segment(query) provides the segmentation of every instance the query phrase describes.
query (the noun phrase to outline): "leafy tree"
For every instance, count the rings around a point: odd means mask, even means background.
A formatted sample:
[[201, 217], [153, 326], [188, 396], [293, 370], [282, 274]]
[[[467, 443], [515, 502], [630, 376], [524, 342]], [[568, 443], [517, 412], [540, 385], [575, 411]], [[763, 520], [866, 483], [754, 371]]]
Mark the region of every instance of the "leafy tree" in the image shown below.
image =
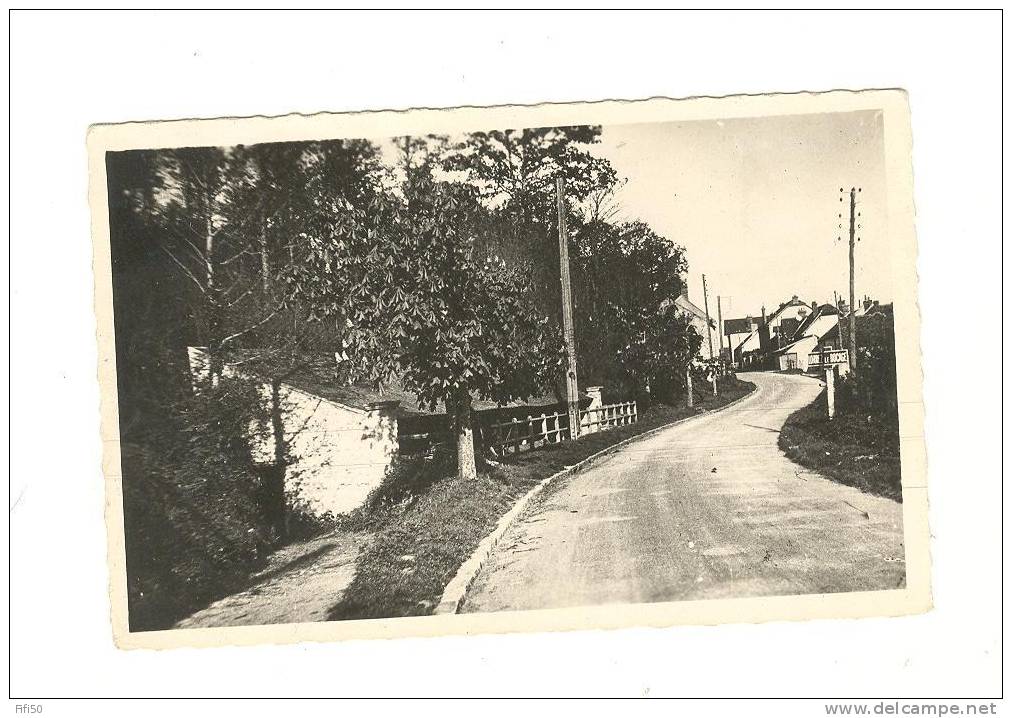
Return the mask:
[[447, 406], [457, 436], [458, 472], [462, 479], [476, 475], [471, 403], [474, 397], [501, 402], [527, 398], [549, 388], [562, 362], [561, 342], [546, 317], [539, 315], [525, 295], [525, 285], [505, 263], [476, 251], [475, 237], [487, 215], [469, 186], [434, 181], [430, 172], [414, 172], [404, 186], [403, 198], [376, 197], [365, 210], [349, 207], [333, 217], [331, 231], [310, 243], [313, 249], [292, 274], [286, 292], [311, 307], [313, 315], [341, 327], [352, 375], [382, 385], [396, 378], [427, 407]]
[[894, 321], [891, 313], [877, 313], [866, 316], [857, 317], [858, 361], [859, 371], [848, 374], [840, 381], [838, 391], [838, 404], [841, 414], [850, 414], [866, 418], [873, 417], [894, 427], [898, 427], [898, 413]]
[[[267, 383], [264, 399], [269, 405], [273, 463], [261, 473], [262, 494], [274, 499], [260, 502], [277, 538], [284, 539], [287, 525], [284, 487], [287, 467], [298, 459], [290, 454], [285, 429], [282, 382], [303, 366], [307, 358], [338, 343], [338, 332], [313, 320], [304, 306], [285, 295], [285, 277], [300, 260], [314, 234], [338, 207], [350, 203], [365, 204], [378, 190], [380, 167], [377, 148], [363, 140], [283, 143], [229, 148], [188, 148], [147, 153], [133, 180], [138, 188], [131, 196], [132, 224], [145, 228], [146, 255], [159, 257], [164, 266], [152, 274], [171, 278], [176, 291], [168, 305], [184, 308], [175, 324], [153, 321], [162, 331], [145, 336], [180, 350], [189, 343], [208, 346], [211, 386], [217, 385], [226, 364]], [[144, 286], [132, 288], [133, 299], [144, 298]], [[146, 377], [154, 385], [165, 381], [164, 375]]]
[[572, 126], [566, 127], [534, 128], [471, 133], [447, 149], [443, 163], [445, 169], [452, 172], [462, 172], [468, 181], [474, 185], [481, 198], [516, 205], [527, 213], [539, 207], [553, 206], [556, 177], [563, 176], [568, 196], [576, 202], [582, 202], [592, 193], [615, 184], [616, 174], [608, 161], [590, 154], [588, 147], [599, 141], [601, 130], [600, 126]]
[[640, 386], [656, 387], [659, 392], [672, 396], [675, 388], [682, 385], [686, 372], [697, 355], [702, 344], [702, 338], [691, 324], [688, 316], [672, 304], [667, 304], [651, 315], [642, 317], [637, 325], [643, 328], [639, 336], [635, 336], [629, 344], [619, 350], [618, 355]]
[[579, 210], [595, 194], [616, 185], [616, 172], [608, 161], [592, 154], [592, 146], [599, 141], [601, 129], [598, 125], [497, 130], [468, 134], [443, 148], [441, 166], [453, 179], [472, 185], [484, 205], [495, 210], [495, 222], [481, 240], [495, 245], [500, 256], [523, 273], [542, 312], [557, 317], [561, 306], [558, 277], [556, 178], [564, 179], [568, 211], [567, 223], [572, 230], [578, 229], [582, 214]]
[[630, 346], [637, 346], [649, 333], [659, 331], [656, 322], [662, 309], [680, 294], [686, 263], [683, 249], [658, 234], [643, 222], [627, 222], [616, 226], [605, 222], [593, 222], [583, 226], [577, 236], [573, 253], [575, 319], [577, 324], [578, 352], [581, 373], [588, 381], [634, 390], [643, 390], [650, 375], [646, 368], [632, 362], [625, 353]]
[[250, 570], [261, 564], [270, 546], [269, 527], [262, 521], [264, 496], [254, 488], [256, 471], [248, 439], [251, 426], [255, 432], [263, 431], [266, 417], [260, 409], [257, 386], [240, 378], [223, 377], [218, 385], [198, 393], [181, 391], [156, 428], [148, 421], [143, 437], [134, 430], [122, 446], [125, 541], [131, 630], [167, 629], [178, 619], [242, 585]]

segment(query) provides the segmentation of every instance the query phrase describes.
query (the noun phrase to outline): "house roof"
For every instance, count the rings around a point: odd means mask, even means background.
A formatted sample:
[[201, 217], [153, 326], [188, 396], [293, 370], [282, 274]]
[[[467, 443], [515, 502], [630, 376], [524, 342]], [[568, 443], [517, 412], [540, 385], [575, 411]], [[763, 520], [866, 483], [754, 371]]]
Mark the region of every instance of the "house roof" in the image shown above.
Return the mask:
[[771, 322], [782, 312], [789, 307], [796, 306], [810, 306], [805, 302], [800, 300], [796, 294], [791, 299], [779, 305], [779, 307], [771, 314], [767, 318], [767, 322]]
[[737, 346], [733, 348], [732, 352], [743, 350], [744, 345], [750, 341], [754, 337], [758, 337], [758, 329], [752, 331], [743, 339], [739, 342]]
[[801, 337], [797, 339], [782, 347], [776, 351], [776, 354], [781, 354], [786, 353], [807, 338], [813, 338], [811, 337]]
[[706, 320], [706, 315], [703, 309], [700, 308], [696, 305], [684, 295], [680, 295], [674, 299], [674, 304], [684, 311], [694, 315], [695, 317]]
[[750, 333], [756, 320], [748, 317], [744, 318], [724, 319], [724, 335], [740, 334]]
[[792, 338], [800, 338], [804, 336], [808, 333], [808, 328], [820, 317], [828, 315], [838, 315], [838, 310], [832, 305], [827, 303], [818, 306], [815, 311], [808, 315], [794, 331]]
[[873, 305], [865, 312], [863, 316], [872, 316], [879, 315], [891, 317], [893, 316], [893, 305], [891, 302], [886, 304], [879, 304], [877, 303]]
[[285, 379], [286, 383], [299, 390], [335, 403], [354, 408], [363, 409], [374, 403], [386, 401], [399, 401], [398, 413], [405, 415], [430, 413], [420, 406], [416, 395], [403, 390], [400, 386], [386, 386], [381, 390], [366, 383], [349, 383], [339, 372], [333, 356], [318, 357], [310, 361], [296, 372]]
[[831, 331], [835, 331], [838, 323], [838, 316], [834, 313], [820, 315], [809, 327], [804, 336], [814, 336], [820, 341], [826, 337]]
[[[433, 411], [420, 405], [417, 395], [404, 389], [396, 381], [380, 390], [366, 383], [359, 382], [348, 384], [338, 371], [333, 356], [322, 355], [309, 361], [306, 366], [284, 380], [291, 386], [301, 391], [347, 407], [363, 409], [374, 403], [388, 401], [400, 401], [397, 411], [398, 416], [413, 416], [446, 413], [446, 408], [441, 403]], [[540, 407], [559, 404], [557, 398], [548, 394], [524, 400], [500, 404], [474, 397], [472, 408], [477, 411], [528, 406]], [[588, 401], [588, 397], [581, 392], [581, 398]]]

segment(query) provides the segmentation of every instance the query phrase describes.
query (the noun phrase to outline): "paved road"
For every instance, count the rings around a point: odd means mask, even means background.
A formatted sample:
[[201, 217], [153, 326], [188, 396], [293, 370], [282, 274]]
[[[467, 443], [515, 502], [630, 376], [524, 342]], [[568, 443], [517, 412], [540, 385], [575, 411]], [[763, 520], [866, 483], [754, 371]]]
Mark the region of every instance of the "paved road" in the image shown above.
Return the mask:
[[608, 604], [887, 589], [904, 585], [901, 504], [834, 483], [789, 461], [777, 447], [778, 434], [788, 414], [812, 401], [821, 390], [817, 380], [797, 375], [754, 373], [740, 376], [756, 383], [758, 391], [732, 408], [683, 423], [624, 448], [543, 494], [507, 532], [472, 587], [462, 608], [466, 612], [511, 610]]

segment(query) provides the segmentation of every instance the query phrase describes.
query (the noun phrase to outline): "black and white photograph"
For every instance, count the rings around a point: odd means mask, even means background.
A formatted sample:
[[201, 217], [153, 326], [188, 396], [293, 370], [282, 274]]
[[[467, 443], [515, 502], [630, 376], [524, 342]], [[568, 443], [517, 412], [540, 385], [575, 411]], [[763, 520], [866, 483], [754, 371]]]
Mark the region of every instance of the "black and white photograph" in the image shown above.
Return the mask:
[[[508, 630], [523, 629], [523, 615], [548, 609], [595, 609], [614, 621], [635, 622], [635, 607], [706, 607], [731, 599], [836, 595], [882, 613], [926, 609], [926, 574], [911, 588], [910, 566], [922, 560], [904, 528], [905, 484], [923, 487], [921, 456], [902, 450], [900, 421], [920, 387], [900, 379], [897, 321], [917, 322], [902, 252], [913, 228], [889, 210], [903, 204], [903, 182], [889, 176], [886, 127], [904, 107], [902, 92], [856, 95], [833, 111], [829, 96], [785, 100], [784, 111], [752, 113], [750, 104], [707, 104], [701, 116], [642, 120], [630, 105], [596, 123], [477, 125], [483, 114], [445, 131], [103, 149], [114, 360], [117, 463], [111, 531], [121, 538], [127, 634], [143, 642], [144, 634], [286, 624], [342, 625], [371, 620], [492, 615]], [[810, 608], [783, 603], [788, 616], [804, 618]]]
[[1000, 9], [512, 9], [12, 9], [9, 13], [8, 678], [11, 716], [206, 716], [337, 715], [375, 699], [422, 718], [481, 712], [483, 718], [554, 715], [567, 698], [583, 718], [621, 711], [709, 716], [996, 716], [1004, 704], [1004, 379], [1012, 358], [1003, 333], [1003, 15]]

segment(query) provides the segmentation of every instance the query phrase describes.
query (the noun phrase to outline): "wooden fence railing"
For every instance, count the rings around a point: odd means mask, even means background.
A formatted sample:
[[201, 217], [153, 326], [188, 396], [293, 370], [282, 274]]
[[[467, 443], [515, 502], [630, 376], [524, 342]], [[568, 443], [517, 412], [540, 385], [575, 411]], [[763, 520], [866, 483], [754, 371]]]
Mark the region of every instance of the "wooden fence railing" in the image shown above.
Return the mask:
[[[572, 439], [568, 413], [555, 413], [551, 414], [530, 415], [525, 418], [515, 418], [510, 421], [481, 425], [480, 429], [485, 447], [495, 456], [502, 456]], [[633, 401], [580, 410], [581, 433], [591, 433], [634, 423], [638, 420], [637, 402]]]

